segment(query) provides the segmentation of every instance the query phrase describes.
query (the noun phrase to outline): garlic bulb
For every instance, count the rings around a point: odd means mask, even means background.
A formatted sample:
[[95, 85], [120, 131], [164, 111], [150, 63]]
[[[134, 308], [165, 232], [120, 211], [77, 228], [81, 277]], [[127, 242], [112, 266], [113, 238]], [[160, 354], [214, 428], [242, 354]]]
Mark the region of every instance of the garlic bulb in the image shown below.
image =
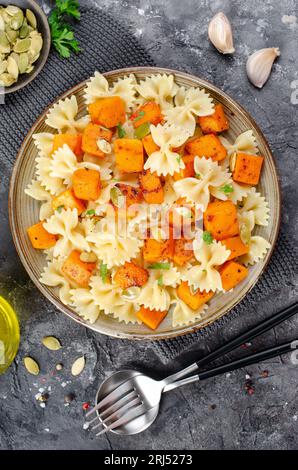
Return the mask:
[[268, 79], [270, 75], [273, 63], [280, 54], [279, 48], [265, 48], [255, 52], [248, 58], [246, 66], [247, 74], [249, 79], [253, 85], [261, 89]]
[[212, 19], [209, 24], [208, 31], [209, 38], [212, 43], [218, 51], [224, 54], [232, 54], [235, 50], [233, 44], [233, 38], [231, 25], [229, 20], [223, 12], [218, 12]]

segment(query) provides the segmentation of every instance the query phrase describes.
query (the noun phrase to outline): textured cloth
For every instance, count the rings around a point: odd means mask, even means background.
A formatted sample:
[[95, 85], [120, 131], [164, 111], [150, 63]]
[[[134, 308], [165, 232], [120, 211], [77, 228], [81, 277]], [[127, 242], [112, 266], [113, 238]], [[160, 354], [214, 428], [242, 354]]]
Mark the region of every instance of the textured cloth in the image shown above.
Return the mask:
[[[92, 75], [96, 69], [102, 72], [129, 66], [154, 65], [153, 61], [129, 30], [124, 28], [108, 15], [98, 9], [82, 9], [81, 21], [76, 25], [76, 35], [83, 50], [79, 55], [74, 55], [68, 60], [62, 60], [55, 52], [51, 53], [46, 65], [36, 80], [19, 92], [6, 96], [4, 105], [0, 105], [0, 157], [1, 165], [6, 164], [12, 165], [18, 150], [23, 140], [33, 123], [44, 109], [55, 99], [69, 88]], [[297, 271], [297, 257], [293, 255], [294, 249], [287, 240], [285, 236], [281, 235], [274, 254], [267, 270], [258, 283], [242, 302], [227, 315], [212, 325], [198, 332], [171, 340], [155, 342], [153, 347], [162, 360], [169, 360], [186, 348], [191, 346], [201, 337], [208, 334], [244, 310], [253, 308], [254, 303], [270, 294], [283, 285], [290, 282], [293, 272]]]

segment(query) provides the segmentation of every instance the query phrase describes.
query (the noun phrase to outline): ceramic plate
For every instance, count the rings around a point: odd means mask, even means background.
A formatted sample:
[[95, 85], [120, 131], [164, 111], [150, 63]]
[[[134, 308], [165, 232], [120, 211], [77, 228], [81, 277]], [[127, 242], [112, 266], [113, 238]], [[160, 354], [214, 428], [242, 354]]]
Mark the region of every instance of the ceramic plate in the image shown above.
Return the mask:
[[[44, 122], [48, 109], [44, 111], [32, 128], [25, 139], [17, 157], [12, 175], [9, 199], [10, 221], [14, 242], [21, 260], [30, 277], [45, 297], [64, 313], [79, 323], [100, 333], [116, 337], [132, 339], [161, 339], [170, 338], [191, 332], [212, 323], [230, 311], [248, 292], [258, 280], [265, 268], [271, 256], [278, 234], [280, 219], [280, 192], [277, 173], [273, 157], [267, 142], [260, 129], [250, 115], [237, 103], [213, 85], [195, 76], [173, 70], [147, 67], [138, 67], [112, 71], [104, 74], [110, 83], [129, 73], [134, 73], [137, 79], [144, 79], [147, 75], [159, 73], [174, 74], [176, 83], [186, 87], [195, 86], [203, 87], [209, 92], [216, 102], [222, 103], [230, 123], [230, 128], [226, 135], [232, 141], [245, 130], [252, 129], [257, 141], [260, 152], [265, 158], [259, 189], [268, 202], [270, 209], [269, 225], [265, 227], [257, 226], [255, 233], [265, 237], [271, 244], [271, 248], [267, 253], [264, 259], [249, 269], [249, 276], [232, 291], [225, 294], [217, 294], [209, 303], [209, 308], [202, 314], [202, 318], [190, 326], [178, 327], [172, 327], [170, 318], [166, 318], [155, 332], [151, 331], [145, 326], [121, 323], [106, 315], [101, 315], [95, 324], [91, 325], [82, 319], [70, 308], [62, 304], [55, 289], [44, 286], [38, 281], [46, 262], [45, 255], [32, 248], [25, 229], [38, 221], [39, 207], [38, 202], [24, 195], [24, 190], [34, 177], [35, 165], [35, 160], [37, 153], [32, 137], [34, 133], [51, 131]], [[86, 82], [82, 82], [65, 93], [59, 99], [68, 97], [75, 93], [78, 100], [80, 112], [84, 111], [83, 90]]]

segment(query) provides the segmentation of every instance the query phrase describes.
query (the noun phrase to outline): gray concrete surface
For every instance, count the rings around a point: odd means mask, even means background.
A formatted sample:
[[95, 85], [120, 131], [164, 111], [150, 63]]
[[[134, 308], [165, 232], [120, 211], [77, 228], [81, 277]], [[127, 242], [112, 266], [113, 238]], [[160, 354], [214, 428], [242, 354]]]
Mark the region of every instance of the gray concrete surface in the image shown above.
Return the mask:
[[[0, 292], [8, 297], [16, 308], [20, 318], [22, 338], [19, 354], [8, 372], [0, 378], [0, 449], [254, 449], [297, 449], [298, 412], [297, 385], [298, 370], [287, 357], [274, 360], [165, 395], [160, 416], [151, 428], [142, 434], [123, 438], [110, 434], [96, 440], [84, 429], [82, 403], [93, 400], [97, 386], [102, 378], [124, 365], [151, 368], [161, 374], [180, 365], [181, 359], [170, 365], [163, 365], [147, 343], [132, 343], [98, 335], [79, 326], [64, 316], [45, 300], [29, 280], [14, 250], [8, 223], [7, 194], [12, 165], [2, 157], [0, 148], [1, 181], [0, 190]], [[279, 171], [283, 195], [282, 223], [286, 225], [288, 234], [297, 241], [298, 221], [297, 216], [298, 188], [297, 184], [298, 104], [291, 103], [291, 83], [298, 79], [297, 47], [298, 31], [298, 9], [296, 0], [243, 1], [195, 0], [85, 0], [82, 4], [98, 4], [125, 24], [131, 25], [134, 32], [147, 48], [158, 65], [176, 68], [197, 74], [216, 84], [247, 108], [262, 128], [273, 149]], [[286, 288], [276, 296], [259, 304], [252, 319], [244, 315], [226, 324], [224, 328], [198, 346], [201, 352], [210, 349], [249, 324], [288, 303], [297, 296], [297, 285]], [[248, 83], [245, 72], [245, 62], [248, 54], [257, 49], [269, 46], [280, 46], [281, 56], [274, 66], [273, 74], [263, 90], [257, 90]], [[233, 23], [236, 51], [234, 57], [225, 57], [217, 53], [207, 40], [207, 26], [211, 16], [221, 10], [227, 13]], [[297, 336], [298, 322], [296, 318], [254, 342], [252, 349]], [[21, 360], [27, 353], [37, 358], [41, 366], [41, 374], [37, 379], [25, 373]], [[56, 335], [64, 346], [60, 351], [51, 353], [41, 346], [41, 338], [46, 335]], [[86, 354], [87, 366], [80, 378], [71, 378], [70, 369], [73, 360], [82, 354]], [[35, 398], [40, 389], [49, 393], [49, 400], [43, 409]], [[245, 383], [248, 373], [256, 390], [253, 395], [246, 394]], [[69, 406], [64, 405], [64, 396], [71, 391], [77, 397]], [[65, 365], [59, 374], [54, 367], [59, 361]]]

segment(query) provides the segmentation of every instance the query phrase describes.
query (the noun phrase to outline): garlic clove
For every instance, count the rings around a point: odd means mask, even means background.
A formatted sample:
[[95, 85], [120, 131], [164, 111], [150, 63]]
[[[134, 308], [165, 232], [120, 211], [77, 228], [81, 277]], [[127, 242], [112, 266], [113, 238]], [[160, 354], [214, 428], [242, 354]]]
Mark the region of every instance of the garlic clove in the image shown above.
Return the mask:
[[211, 42], [215, 47], [218, 51], [224, 54], [231, 54], [235, 52], [233, 44], [233, 37], [231, 25], [229, 20], [223, 12], [219, 12], [212, 18], [209, 24], [208, 31], [208, 35]]
[[271, 72], [272, 66], [275, 60], [280, 54], [279, 48], [264, 48], [253, 53], [247, 60], [246, 69], [248, 77], [252, 84], [257, 87], [262, 88], [267, 81], [269, 77]]

